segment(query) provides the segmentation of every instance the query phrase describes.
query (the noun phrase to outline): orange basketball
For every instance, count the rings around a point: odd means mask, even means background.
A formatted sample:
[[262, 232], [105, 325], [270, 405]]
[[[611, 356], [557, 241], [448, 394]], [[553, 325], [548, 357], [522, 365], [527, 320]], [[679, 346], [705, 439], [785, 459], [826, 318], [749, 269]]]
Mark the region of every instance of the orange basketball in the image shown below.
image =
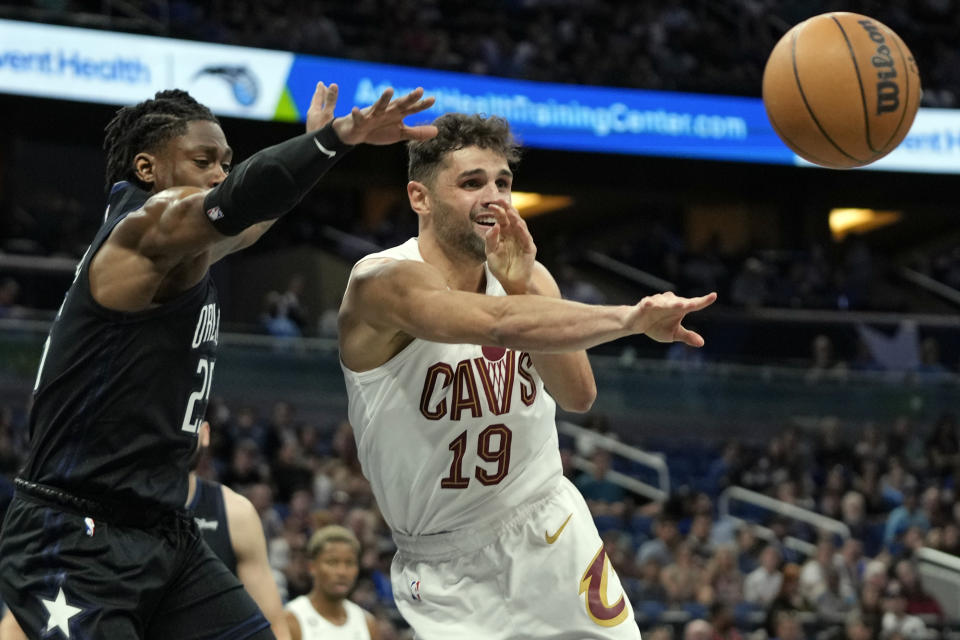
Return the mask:
[[889, 153], [904, 139], [917, 113], [921, 91], [918, 71], [912, 55], [899, 36], [883, 24], [867, 16], [844, 12], [834, 12], [816, 16], [796, 25], [785, 34], [772, 51], [764, 70], [762, 94], [767, 114], [776, 133], [794, 152], [811, 163], [830, 168], [851, 168], [869, 164]]

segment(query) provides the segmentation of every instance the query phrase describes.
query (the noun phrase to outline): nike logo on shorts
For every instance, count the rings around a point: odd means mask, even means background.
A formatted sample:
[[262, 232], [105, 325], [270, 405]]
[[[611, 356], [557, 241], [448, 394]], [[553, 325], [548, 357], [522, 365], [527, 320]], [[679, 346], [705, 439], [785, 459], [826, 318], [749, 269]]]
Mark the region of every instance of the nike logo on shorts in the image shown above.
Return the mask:
[[545, 539], [548, 544], [554, 544], [559, 537], [562, 532], [571, 518], [573, 514], [571, 513], [555, 533], [552, 535], [545, 531]]

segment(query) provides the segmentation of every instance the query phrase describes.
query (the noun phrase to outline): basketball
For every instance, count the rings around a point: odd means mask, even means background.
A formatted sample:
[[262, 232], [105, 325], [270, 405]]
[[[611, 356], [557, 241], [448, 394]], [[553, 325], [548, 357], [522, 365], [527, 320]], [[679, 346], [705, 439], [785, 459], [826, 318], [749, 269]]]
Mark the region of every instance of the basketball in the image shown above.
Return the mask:
[[807, 161], [828, 168], [852, 168], [867, 165], [890, 153], [906, 136], [917, 112], [921, 93], [919, 74], [912, 55], [900, 37], [885, 25], [867, 16], [845, 12], [834, 12], [816, 16], [794, 26], [780, 40], [771, 52], [763, 73], [762, 96], [768, 117], [775, 131], [787, 146]]

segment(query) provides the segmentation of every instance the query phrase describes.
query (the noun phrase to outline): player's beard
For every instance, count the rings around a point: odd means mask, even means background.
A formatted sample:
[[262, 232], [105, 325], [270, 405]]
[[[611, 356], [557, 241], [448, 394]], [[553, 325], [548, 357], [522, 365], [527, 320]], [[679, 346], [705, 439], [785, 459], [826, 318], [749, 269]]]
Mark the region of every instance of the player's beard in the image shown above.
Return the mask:
[[434, 220], [436, 234], [441, 245], [456, 253], [481, 262], [486, 261], [485, 243], [484, 239], [475, 232], [473, 220], [476, 212], [472, 211], [469, 217], [465, 218], [461, 215], [451, 206], [439, 199], [435, 199]]

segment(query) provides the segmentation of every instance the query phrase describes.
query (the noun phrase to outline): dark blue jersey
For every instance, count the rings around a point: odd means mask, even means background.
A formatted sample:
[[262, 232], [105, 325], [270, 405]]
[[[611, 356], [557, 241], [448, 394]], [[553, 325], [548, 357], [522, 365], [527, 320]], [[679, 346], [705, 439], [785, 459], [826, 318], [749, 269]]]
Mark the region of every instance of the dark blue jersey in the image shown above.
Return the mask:
[[195, 521], [206, 543], [223, 562], [231, 572], [236, 575], [237, 561], [230, 537], [228, 520], [222, 487], [219, 483], [213, 482], [197, 477], [194, 497], [189, 506]]
[[196, 433], [204, 414], [212, 382], [218, 337], [219, 313], [216, 290], [208, 272], [200, 283], [160, 306], [137, 312], [120, 312], [102, 307], [91, 296], [88, 270], [92, 259], [120, 221], [143, 205], [150, 194], [124, 181], [113, 186], [104, 222], [81, 261], [45, 344], [36, 381], [30, 418], [30, 452], [22, 477], [78, 495], [125, 506], [183, 508], [187, 494], [189, 465], [197, 446]]

